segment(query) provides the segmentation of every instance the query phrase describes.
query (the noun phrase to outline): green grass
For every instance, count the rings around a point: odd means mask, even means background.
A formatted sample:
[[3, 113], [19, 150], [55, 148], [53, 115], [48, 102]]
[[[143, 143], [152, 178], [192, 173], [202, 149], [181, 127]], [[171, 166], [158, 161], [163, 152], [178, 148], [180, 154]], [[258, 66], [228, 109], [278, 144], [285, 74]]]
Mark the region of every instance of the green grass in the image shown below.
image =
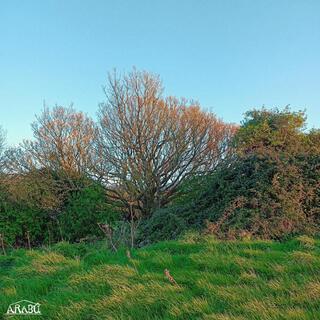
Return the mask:
[[[42, 316], [35, 317], [39, 319], [204, 319], [236, 320], [247, 319], [320, 319], [320, 241], [305, 237], [282, 243], [263, 241], [217, 241], [211, 238], [191, 238], [187, 240], [164, 242], [145, 248], [132, 251], [130, 260], [124, 249], [114, 254], [101, 245], [73, 245], [62, 242], [50, 249], [35, 250], [31, 251], [21, 250], [12, 251], [6, 256], [0, 256], [0, 319], [6, 311], [9, 304], [24, 299], [41, 303]], [[164, 269], [168, 269], [178, 285], [172, 284], [164, 274]], [[26, 315], [24, 319], [36, 319]]]

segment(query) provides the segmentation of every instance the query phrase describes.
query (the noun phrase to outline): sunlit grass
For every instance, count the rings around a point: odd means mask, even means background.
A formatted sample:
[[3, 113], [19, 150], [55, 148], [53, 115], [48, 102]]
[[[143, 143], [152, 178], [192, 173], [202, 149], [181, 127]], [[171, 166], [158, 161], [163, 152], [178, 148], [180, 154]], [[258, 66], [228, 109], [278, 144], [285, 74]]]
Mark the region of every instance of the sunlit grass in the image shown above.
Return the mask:
[[[64, 242], [48, 249], [30, 251], [22, 250], [11, 251], [7, 256], [0, 256], [0, 319], [10, 303], [24, 299], [41, 303], [42, 315], [36, 319], [207, 319], [235, 320], [252, 319], [320, 319], [320, 242], [306, 236], [282, 243], [267, 241], [218, 241], [212, 238], [203, 238], [195, 236], [180, 241], [162, 242], [146, 248], [133, 250], [129, 258], [124, 249], [112, 254], [102, 244], [90, 245], [72, 245]], [[164, 273], [167, 268], [177, 284], [171, 283]]]

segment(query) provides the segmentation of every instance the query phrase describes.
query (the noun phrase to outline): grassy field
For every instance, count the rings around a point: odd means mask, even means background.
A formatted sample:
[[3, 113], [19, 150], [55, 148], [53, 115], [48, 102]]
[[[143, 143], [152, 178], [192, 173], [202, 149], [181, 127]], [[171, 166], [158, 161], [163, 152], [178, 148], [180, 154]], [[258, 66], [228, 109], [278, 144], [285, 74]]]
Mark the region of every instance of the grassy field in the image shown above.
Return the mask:
[[[260, 241], [235, 241], [225, 242], [207, 238], [191, 237], [187, 240], [164, 242], [142, 249], [134, 250], [129, 258], [125, 249], [113, 254], [101, 245], [73, 245], [61, 243], [49, 249], [28, 251], [24, 250], [13, 251], [6, 256], [0, 256], [0, 319], [11, 303], [24, 299], [41, 303], [42, 316], [32, 317], [25, 315], [24, 319], [157, 319], [217, 319], [221, 320], [260, 319], [320, 319], [320, 241], [304, 237], [283, 243]], [[164, 269], [168, 269], [176, 284], [164, 274]]]

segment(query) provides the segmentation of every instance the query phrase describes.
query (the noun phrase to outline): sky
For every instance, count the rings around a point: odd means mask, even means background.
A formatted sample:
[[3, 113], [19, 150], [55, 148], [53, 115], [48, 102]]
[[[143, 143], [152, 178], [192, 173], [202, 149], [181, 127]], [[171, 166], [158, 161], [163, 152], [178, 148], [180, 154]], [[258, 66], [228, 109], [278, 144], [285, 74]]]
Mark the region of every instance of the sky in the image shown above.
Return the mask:
[[16, 145], [23, 139], [32, 137], [30, 124], [41, 111], [44, 104], [48, 106], [73, 104], [75, 108], [95, 117], [99, 103], [105, 100], [102, 88], [106, 82], [107, 74], [115, 68], [121, 72], [130, 71], [133, 67], [159, 74], [163, 82], [166, 94], [198, 100], [204, 109], [209, 110], [228, 122], [240, 123], [245, 111], [254, 107], [284, 107], [290, 104], [293, 110], [307, 109], [308, 127], [320, 127], [320, 0], [312, 0], [133, 0], [129, 1], [85, 0], [0, 0], [0, 124], [7, 132], [7, 140], [10, 145]]

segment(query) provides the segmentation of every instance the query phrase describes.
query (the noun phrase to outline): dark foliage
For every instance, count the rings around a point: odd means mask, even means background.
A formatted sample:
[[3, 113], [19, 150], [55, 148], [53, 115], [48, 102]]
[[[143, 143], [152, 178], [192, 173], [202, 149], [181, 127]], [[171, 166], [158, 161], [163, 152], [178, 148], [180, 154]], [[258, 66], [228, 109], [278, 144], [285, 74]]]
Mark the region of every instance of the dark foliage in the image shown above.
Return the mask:
[[[104, 189], [97, 184], [93, 183], [83, 185], [83, 187], [71, 192], [64, 198], [64, 202], [56, 209], [42, 207], [41, 204], [30, 201], [12, 195], [9, 190], [2, 186], [2, 191], [0, 194], [0, 232], [3, 236], [6, 246], [21, 247], [27, 247], [30, 241], [30, 246], [49, 245], [62, 240], [76, 242], [92, 238], [102, 238], [103, 236], [96, 223], [107, 222], [112, 222], [117, 219], [117, 211], [107, 200]], [[37, 196], [36, 201], [40, 201]]]
[[312, 234], [319, 233], [320, 227], [320, 148], [319, 131], [314, 130], [306, 134], [302, 130], [305, 120], [304, 112], [293, 113], [286, 109], [282, 111], [276, 110], [271, 111], [263, 109], [248, 112], [245, 119], [234, 140], [235, 153], [220, 166], [215, 172], [204, 177], [199, 177], [187, 182], [182, 190], [180, 197], [175, 203], [164, 209], [157, 211], [152, 218], [142, 224], [142, 233], [151, 241], [173, 238], [190, 229], [203, 230], [208, 233], [213, 233], [220, 237], [233, 239], [237, 237], [252, 236], [263, 238], [281, 239], [298, 234]]

